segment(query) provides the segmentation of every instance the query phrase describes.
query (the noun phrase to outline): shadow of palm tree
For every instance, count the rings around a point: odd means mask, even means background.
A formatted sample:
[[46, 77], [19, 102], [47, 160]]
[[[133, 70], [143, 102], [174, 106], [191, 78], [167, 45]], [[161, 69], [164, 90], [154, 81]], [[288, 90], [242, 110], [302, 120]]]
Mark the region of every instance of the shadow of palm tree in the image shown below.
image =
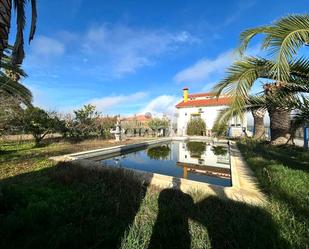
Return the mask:
[[[253, 152], [262, 157], [268, 160], [275, 160], [279, 163], [283, 164], [283, 165], [292, 169], [299, 170], [303, 170], [301, 171], [308, 172], [309, 170], [309, 160], [306, 160], [306, 158], [309, 159], [308, 152], [301, 148], [297, 148], [293, 147], [292, 151], [288, 146], [283, 146], [276, 148], [277, 147], [266, 146], [262, 144], [256, 144], [253, 148]], [[300, 159], [295, 157], [299, 157], [304, 156], [307, 155], [303, 160], [298, 160]], [[242, 144], [238, 145], [241, 146], [245, 146]], [[277, 149], [280, 148], [280, 150]]]

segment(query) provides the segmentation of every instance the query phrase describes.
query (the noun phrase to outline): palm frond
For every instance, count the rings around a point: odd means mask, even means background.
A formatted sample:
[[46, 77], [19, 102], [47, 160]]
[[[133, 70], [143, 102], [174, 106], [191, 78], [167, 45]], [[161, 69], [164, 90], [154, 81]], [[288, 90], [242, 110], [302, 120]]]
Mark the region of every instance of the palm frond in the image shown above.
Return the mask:
[[218, 96], [223, 93], [234, 97], [232, 103], [236, 108], [242, 109], [246, 104], [246, 100], [248, 97], [248, 93], [251, 88], [256, 80], [260, 78], [270, 78], [270, 70], [273, 64], [272, 62], [262, 58], [254, 57], [244, 57], [243, 59], [235, 61], [226, 71], [226, 77], [217, 84], [212, 90], [213, 93]]
[[[309, 59], [302, 57], [300, 58], [299, 58], [290, 63], [289, 68], [290, 66], [290, 72], [292, 77], [297, 77], [302, 78], [306, 80], [309, 79]], [[308, 83], [309, 85], [309, 82]]]
[[[0, 61], [4, 50], [6, 49], [8, 45], [8, 41], [10, 28], [11, 14], [12, 4], [11, 0], [2, 0], [4, 1], [0, 1]], [[1, 64], [0, 66], [1, 68]]]
[[271, 77], [281, 81], [288, 81], [290, 73], [290, 63], [293, 62], [294, 58], [301, 47], [309, 43], [309, 14], [303, 15], [289, 15], [280, 19], [269, 26], [265, 26], [246, 30], [240, 36], [240, 45], [238, 49], [242, 54], [247, 47], [252, 38], [258, 34], [264, 34], [265, 36], [262, 45], [262, 49], [267, 50], [272, 57], [275, 62], [272, 69], [273, 77]]
[[12, 62], [12, 58], [10, 55], [10, 49], [9, 49], [6, 54], [4, 54], [1, 60], [1, 65], [2, 67], [0, 71], [0, 91], [4, 91], [7, 95], [12, 96], [17, 99], [24, 103], [26, 105], [31, 107], [32, 97], [31, 91], [19, 82], [20, 77], [25, 77], [28, 75], [21, 69], [20, 65], [14, 64]]
[[14, 0], [14, 7], [16, 12], [17, 22], [17, 29], [15, 41], [13, 48], [12, 55], [12, 63], [15, 64], [21, 64], [23, 60], [25, 55], [24, 50], [24, 43], [23, 32], [25, 25], [26, 20], [25, 13], [25, 8], [26, 0]]
[[276, 62], [273, 69], [275, 77], [279, 80], [284, 81], [288, 80], [290, 71], [289, 64], [294, 58], [301, 47], [309, 42], [309, 15], [291, 15], [280, 19], [274, 23], [273, 27], [272, 32], [267, 35], [267, 39], [271, 41], [267, 44], [264, 44], [264, 49], [268, 49], [273, 56]]
[[8, 77], [4, 75], [1, 75], [0, 78], [0, 90], [1, 90], [12, 96], [14, 96], [24, 103], [25, 105], [29, 106], [33, 105], [31, 104], [32, 100], [32, 95], [30, 90], [23, 85], [16, 81], [14, 81]]
[[[274, 80], [272, 70], [274, 62], [263, 58], [255, 57], [245, 57], [234, 62], [226, 71], [226, 77], [217, 84], [212, 90], [215, 95], [226, 94], [232, 97], [232, 106], [237, 109], [241, 109], [245, 107], [249, 92], [253, 85], [257, 80], [262, 78], [265, 79]], [[277, 99], [285, 99], [292, 94], [309, 92], [309, 60], [301, 58], [290, 64], [291, 72], [288, 82], [280, 84], [280, 90], [277, 95]]]
[[218, 126], [227, 124], [232, 118], [238, 117], [242, 119], [244, 115], [246, 112], [258, 109], [266, 109], [266, 100], [265, 96], [250, 96], [245, 100], [245, 105], [241, 107], [233, 104], [228, 107], [221, 110], [219, 112], [215, 121], [215, 125]]
[[267, 34], [271, 32], [271, 28], [273, 27], [267, 26], [262, 26], [260, 27], [248, 29], [244, 31], [240, 34], [240, 44], [237, 50], [241, 55], [243, 55], [245, 50], [246, 50], [250, 42], [256, 35], [261, 34]]
[[[16, 65], [9, 63], [2, 63], [1, 66], [2, 64], [2, 69], [5, 70], [11, 71], [17, 74], [22, 77], [27, 77], [27, 75], [23, 69], [18, 65]], [[0, 75], [3, 75], [4, 74], [3, 71], [0, 71]]]
[[37, 17], [37, 13], [36, 0], [31, 0], [31, 5], [32, 13], [31, 24], [29, 38], [29, 43], [32, 41], [35, 34], [36, 28]]
[[13, 49], [13, 64], [21, 64], [23, 60], [25, 55], [24, 50], [24, 34], [23, 34], [25, 26], [26, 19], [25, 10], [26, 3], [31, 1], [31, 7], [32, 11], [31, 24], [29, 38], [29, 43], [33, 38], [36, 30], [37, 12], [36, 4], [36, 0], [1, 0], [0, 3], [0, 61], [2, 57], [5, 50], [8, 46], [8, 41], [10, 29], [11, 18], [12, 6], [16, 12], [16, 18], [17, 30], [14, 44]]

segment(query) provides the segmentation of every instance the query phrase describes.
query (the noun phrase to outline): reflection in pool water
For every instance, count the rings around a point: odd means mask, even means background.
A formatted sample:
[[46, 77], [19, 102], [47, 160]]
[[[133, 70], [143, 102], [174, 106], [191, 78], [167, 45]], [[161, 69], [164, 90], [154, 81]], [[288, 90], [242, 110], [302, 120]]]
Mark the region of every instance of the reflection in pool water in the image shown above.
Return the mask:
[[218, 156], [218, 155], [222, 155], [223, 156], [227, 154], [227, 147], [222, 146], [218, 145], [219, 146], [213, 146], [212, 149], [214, 153], [214, 154]]
[[181, 142], [183, 141], [175, 141], [167, 143], [163, 143], [133, 152], [101, 160], [102, 164], [115, 167], [121, 167], [162, 174], [196, 181], [225, 186], [231, 186], [230, 173], [230, 166], [228, 149], [227, 145], [213, 145], [209, 143], [197, 141]]
[[168, 160], [170, 153], [170, 147], [166, 144], [157, 146], [149, 148], [148, 148], [147, 152], [147, 156], [151, 159], [158, 160]]

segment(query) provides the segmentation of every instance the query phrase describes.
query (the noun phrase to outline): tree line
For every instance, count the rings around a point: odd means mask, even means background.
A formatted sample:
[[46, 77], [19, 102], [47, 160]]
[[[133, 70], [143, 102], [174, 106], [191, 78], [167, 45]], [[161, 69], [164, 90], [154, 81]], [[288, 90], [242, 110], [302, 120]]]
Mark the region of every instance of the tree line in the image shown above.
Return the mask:
[[[51, 111], [49, 112], [37, 107], [29, 107], [24, 109], [17, 105], [17, 107], [15, 102], [4, 104], [0, 104], [0, 108], [4, 111], [0, 111], [0, 135], [9, 134], [31, 134], [38, 146], [47, 134], [58, 133], [63, 137], [75, 141], [90, 138], [112, 139], [114, 135], [109, 131], [113, 128], [115, 128], [118, 116], [115, 115], [111, 116], [106, 115], [104, 116], [99, 113], [94, 105], [89, 104], [85, 105], [79, 109], [73, 111], [73, 113], [63, 114]], [[145, 123], [138, 122], [134, 119], [129, 121], [125, 121], [121, 122], [121, 128], [127, 135], [130, 133], [134, 135], [145, 135], [145, 131], [147, 131], [147, 135], [153, 135], [157, 136], [161, 130], [164, 131], [168, 129], [169, 125], [169, 120], [165, 118], [151, 118], [149, 122]], [[144, 129], [142, 133], [141, 129]]]

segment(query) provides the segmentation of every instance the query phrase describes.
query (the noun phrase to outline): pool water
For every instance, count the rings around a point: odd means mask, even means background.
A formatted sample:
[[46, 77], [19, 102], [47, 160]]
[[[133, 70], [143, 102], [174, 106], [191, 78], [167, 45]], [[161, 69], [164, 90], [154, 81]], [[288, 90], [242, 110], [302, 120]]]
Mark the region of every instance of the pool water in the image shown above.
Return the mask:
[[138, 150], [133, 152], [123, 153], [110, 158], [98, 159], [95, 159], [105, 165], [115, 167], [120, 167], [139, 170], [187, 179], [195, 181], [224, 186], [231, 186], [230, 162], [228, 146], [224, 144], [215, 144], [198, 141], [173, 141], [166, 143], [162, 143]]

